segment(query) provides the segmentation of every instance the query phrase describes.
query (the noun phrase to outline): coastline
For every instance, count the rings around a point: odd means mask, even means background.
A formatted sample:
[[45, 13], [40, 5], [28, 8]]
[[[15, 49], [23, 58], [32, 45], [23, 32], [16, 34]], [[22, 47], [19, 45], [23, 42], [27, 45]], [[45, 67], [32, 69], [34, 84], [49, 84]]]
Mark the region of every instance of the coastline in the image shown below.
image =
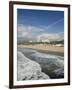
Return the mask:
[[22, 48], [30, 48], [38, 51], [39, 52], [49, 54], [61, 56], [64, 56], [64, 47], [60, 47], [49, 45], [17, 45], [17, 47]]
[[49, 54], [61, 56], [64, 56], [64, 53], [60, 52], [59, 52], [52, 51], [44, 50], [35, 49], [39, 52]]

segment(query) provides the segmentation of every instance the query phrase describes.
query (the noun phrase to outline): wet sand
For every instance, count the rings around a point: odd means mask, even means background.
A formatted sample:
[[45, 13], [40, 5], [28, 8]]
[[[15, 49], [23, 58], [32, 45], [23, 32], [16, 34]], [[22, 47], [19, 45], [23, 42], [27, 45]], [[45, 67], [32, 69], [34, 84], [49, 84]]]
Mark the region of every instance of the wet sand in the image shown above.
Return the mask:
[[64, 47], [55, 46], [49, 45], [38, 44], [36, 45], [18, 45], [18, 47], [25, 48], [29, 48], [37, 50], [39, 52], [50, 54], [62, 56], [64, 56]]
[[47, 50], [36, 50], [39, 52], [49, 54], [61, 56], [64, 56], [64, 53], [60, 52], [51, 51]]

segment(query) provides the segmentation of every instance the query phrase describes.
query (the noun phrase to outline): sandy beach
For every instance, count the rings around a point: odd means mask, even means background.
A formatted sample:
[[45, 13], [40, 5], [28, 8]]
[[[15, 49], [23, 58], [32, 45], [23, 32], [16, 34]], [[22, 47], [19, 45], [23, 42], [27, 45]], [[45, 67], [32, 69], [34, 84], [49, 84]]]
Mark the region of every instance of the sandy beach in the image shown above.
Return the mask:
[[25, 48], [31, 48], [37, 50], [37, 51], [49, 54], [60, 55], [60, 56], [64, 56], [64, 47], [62, 47], [50, 45], [36, 44], [38, 45], [18, 45], [18, 47]]

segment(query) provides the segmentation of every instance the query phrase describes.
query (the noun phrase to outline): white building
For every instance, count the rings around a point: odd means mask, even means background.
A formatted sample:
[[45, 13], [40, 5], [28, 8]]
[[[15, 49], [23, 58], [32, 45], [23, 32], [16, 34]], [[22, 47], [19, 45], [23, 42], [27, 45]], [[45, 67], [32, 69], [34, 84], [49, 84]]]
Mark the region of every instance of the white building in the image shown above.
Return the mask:
[[40, 41], [45, 42], [46, 42], [50, 43], [51, 42], [47, 39], [43, 40]]
[[32, 42], [34, 41], [30, 41], [28, 42]]
[[61, 44], [56, 44], [55, 46], [56, 46], [60, 47], [65, 45]]

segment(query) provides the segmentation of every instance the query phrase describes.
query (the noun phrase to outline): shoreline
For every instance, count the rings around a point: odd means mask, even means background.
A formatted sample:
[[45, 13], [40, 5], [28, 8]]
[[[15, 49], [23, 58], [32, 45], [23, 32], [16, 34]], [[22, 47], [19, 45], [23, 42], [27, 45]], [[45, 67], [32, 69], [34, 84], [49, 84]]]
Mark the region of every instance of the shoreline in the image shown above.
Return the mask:
[[61, 56], [64, 56], [64, 47], [60, 47], [52, 46], [46, 45], [48, 46], [40, 45], [42, 46], [38, 45], [19, 45], [16, 47], [23, 48], [28, 48], [36, 50], [39, 52], [49, 54]]
[[64, 58], [64, 53], [60, 52], [50, 51], [46, 50], [42, 50], [34, 49], [41, 53], [50, 54], [54, 55], [63, 56]]

